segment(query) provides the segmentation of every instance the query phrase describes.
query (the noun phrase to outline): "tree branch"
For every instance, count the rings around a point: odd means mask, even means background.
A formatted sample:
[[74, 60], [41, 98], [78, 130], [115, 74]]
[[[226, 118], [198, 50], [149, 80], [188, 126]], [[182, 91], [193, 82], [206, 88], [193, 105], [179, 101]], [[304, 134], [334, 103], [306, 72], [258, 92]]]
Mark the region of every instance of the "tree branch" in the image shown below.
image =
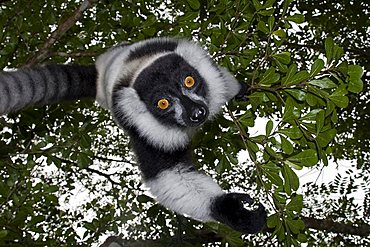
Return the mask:
[[362, 236], [369, 236], [370, 232], [370, 225], [366, 224], [358, 224], [358, 226], [342, 223], [332, 221], [334, 220], [328, 219], [317, 219], [309, 217], [301, 217], [304, 222], [307, 228], [310, 228], [318, 230], [331, 232], [336, 233], [348, 234]]
[[[123, 247], [144, 247], [159, 246], [163, 246], [164, 243], [173, 242], [176, 236], [166, 238], [151, 240], [150, 239], [146, 240], [138, 240], [134, 242], [126, 241], [121, 238], [122, 237], [116, 236], [109, 236], [105, 241], [100, 247], [108, 247], [112, 246]], [[187, 236], [184, 236], [184, 241], [189, 244], [194, 245], [205, 244], [209, 243], [220, 242], [223, 240], [223, 237], [211, 231], [207, 230], [198, 230]], [[175, 244], [170, 246], [176, 246]]]
[[49, 55], [50, 57], [54, 56], [65, 57], [95, 57], [100, 54], [96, 52], [83, 51], [81, 52], [76, 52], [72, 53], [64, 52], [50, 52]]
[[[307, 228], [336, 233], [348, 234], [362, 236], [368, 236], [370, 233], [370, 225], [364, 224], [358, 224], [358, 226], [335, 222], [329, 219], [322, 220], [309, 217], [303, 217], [303, 220]], [[133, 242], [128, 241], [128, 242], [117, 236], [112, 236], [107, 238], [105, 242], [98, 247], [120, 246], [121, 247], [142, 247], [161, 246], [161, 243], [167, 242], [173, 240], [174, 237], [167, 239], [163, 238], [163, 239], [150, 240], [152, 239], [144, 240], [140, 240]], [[210, 243], [219, 242], [223, 240], [222, 236], [219, 235], [211, 231], [203, 230], [198, 230], [191, 235], [187, 235], [183, 240], [190, 244], [197, 244], [201, 243], [205, 244]], [[271, 232], [271, 229], [266, 228], [264, 231]]]
[[[307, 44], [301, 44], [284, 41], [283, 45], [286, 45], [287, 47], [294, 48], [298, 49], [307, 48], [322, 52], [323, 53], [325, 53], [325, 49], [323, 45]], [[363, 57], [370, 58], [370, 53], [365, 50], [352, 48], [343, 47], [344, 51], [347, 52], [351, 53], [355, 55]]]
[[77, 8], [71, 16], [61, 24], [58, 27], [54, 32], [52, 32], [50, 36], [39, 51], [27, 62], [26, 66], [32, 66], [39, 63], [43, 61], [50, 56], [50, 48], [79, 20], [82, 16], [84, 11], [85, 11], [92, 6], [98, 1], [96, 0], [84, 0], [80, 6], [81, 7]]
[[122, 186], [121, 185], [120, 183], [115, 181], [111, 178], [111, 174], [107, 174], [95, 169], [88, 167], [82, 169], [86, 169], [84, 170], [94, 173], [106, 178], [109, 181], [113, 184], [118, 186]]

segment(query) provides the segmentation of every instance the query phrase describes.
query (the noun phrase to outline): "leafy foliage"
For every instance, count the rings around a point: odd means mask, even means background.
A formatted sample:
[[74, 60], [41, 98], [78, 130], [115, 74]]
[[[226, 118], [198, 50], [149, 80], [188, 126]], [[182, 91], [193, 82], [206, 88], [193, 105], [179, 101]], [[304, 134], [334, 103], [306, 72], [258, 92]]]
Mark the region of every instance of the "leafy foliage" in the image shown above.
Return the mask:
[[[306, 229], [301, 215], [344, 219], [349, 223], [369, 223], [369, 205], [365, 203], [370, 196], [367, 192], [362, 208], [354, 202], [351, 193], [357, 189], [356, 180], [370, 181], [368, 172], [369, 142], [368, 126], [368, 78], [364, 73], [369, 63], [368, 48], [361, 50], [368, 55], [360, 57], [354, 53], [367, 45], [358, 41], [366, 38], [362, 9], [367, 3], [359, 1], [348, 7], [346, 1], [340, 2], [346, 17], [354, 16], [353, 11], [361, 17], [350, 21], [337, 21], [341, 16], [330, 1], [314, 3], [303, 1], [230, 1], [226, 0], [142, 1], [97, 1], [81, 18], [48, 52], [51, 61], [61, 63], [67, 62], [92, 63], [95, 57], [107, 48], [121, 41], [133, 42], [155, 36], [180, 36], [194, 39], [202, 43], [217, 62], [226, 67], [250, 87], [246, 102], [230, 102], [215, 122], [206, 124], [195, 137], [193, 143], [200, 168], [215, 178], [225, 190], [258, 191], [254, 194], [269, 207], [268, 226], [273, 233], [262, 232], [256, 236], [243, 236], [219, 224], [206, 224], [202, 227], [218, 234], [217, 242], [231, 246], [242, 246], [247, 240], [251, 246], [263, 242], [271, 244], [298, 245], [303, 242], [325, 244], [369, 244], [369, 239], [337, 234], [324, 238], [324, 233]], [[153, 201], [146, 193], [141, 185], [134, 159], [128, 148], [128, 140], [103, 110], [88, 100], [33, 109], [0, 118], [0, 246], [68, 246], [72, 244], [90, 246], [106, 235], [123, 233], [124, 239], [159, 239], [162, 245], [200, 245], [204, 240], [196, 233], [200, 226], [198, 222], [171, 213]], [[71, 16], [81, 3], [72, 1], [0, 1], [0, 25], [3, 31], [0, 35], [0, 67], [15, 68], [25, 65], [40, 50], [52, 31]], [[347, 178], [339, 177], [330, 185], [308, 185], [302, 196], [297, 170], [329, 164], [331, 157], [356, 159], [362, 171], [361, 175], [350, 174]], [[248, 132], [260, 116], [271, 119], [265, 125], [265, 134], [256, 135]], [[239, 163], [241, 150], [247, 150], [251, 161]], [[342, 195], [336, 200], [329, 197], [333, 192]], [[355, 42], [350, 31], [358, 32]], [[318, 15], [313, 15], [313, 9], [318, 9]], [[364, 189], [369, 187], [368, 182], [364, 182]]]

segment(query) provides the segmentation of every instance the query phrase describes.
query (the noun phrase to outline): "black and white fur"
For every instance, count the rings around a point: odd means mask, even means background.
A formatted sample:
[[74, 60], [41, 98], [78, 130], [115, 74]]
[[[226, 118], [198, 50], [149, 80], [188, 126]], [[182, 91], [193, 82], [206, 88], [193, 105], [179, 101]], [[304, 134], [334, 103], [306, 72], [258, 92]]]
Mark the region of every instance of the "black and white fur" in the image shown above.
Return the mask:
[[[255, 233], [262, 229], [266, 220], [266, 213], [262, 205], [251, 211], [244, 208], [243, 202], [252, 203], [252, 199], [247, 194], [233, 193], [226, 193], [209, 177], [195, 169], [192, 158], [191, 139], [195, 129], [203, 124], [206, 120], [211, 119], [218, 113], [222, 105], [244, 90], [241, 85], [227, 70], [218, 66], [211, 60], [206, 52], [196, 44], [187, 40], [166, 38], [155, 38], [129, 45], [120, 45], [109, 50], [97, 58], [95, 66], [63, 65], [52, 65], [30, 69], [22, 69], [15, 72], [5, 72], [0, 75], [0, 115], [32, 105], [41, 105], [68, 99], [77, 99], [85, 97], [95, 97], [99, 104], [110, 111], [118, 124], [129, 134], [141, 169], [144, 181], [159, 203], [178, 213], [183, 214], [204, 222], [217, 221], [224, 223], [237, 230], [246, 233]], [[158, 109], [156, 102], [161, 98], [166, 98], [170, 103], [167, 110]], [[183, 82], [187, 76], [194, 77], [196, 84], [190, 88], [184, 87]]]

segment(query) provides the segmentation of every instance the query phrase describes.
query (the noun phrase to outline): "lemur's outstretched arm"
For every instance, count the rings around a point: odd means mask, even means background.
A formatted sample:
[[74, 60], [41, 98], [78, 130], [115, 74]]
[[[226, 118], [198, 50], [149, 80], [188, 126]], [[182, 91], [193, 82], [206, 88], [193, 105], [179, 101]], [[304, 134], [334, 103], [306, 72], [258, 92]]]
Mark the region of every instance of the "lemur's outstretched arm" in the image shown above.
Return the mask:
[[264, 207], [260, 204], [256, 210], [251, 211], [244, 208], [244, 203], [250, 204], [254, 201], [247, 194], [235, 193], [225, 193], [213, 179], [195, 169], [192, 159], [192, 150], [187, 147], [183, 149], [169, 152], [159, 150], [148, 144], [132, 129], [130, 134], [134, 149], [137, 155], [144, 180], [146, 185], [150, 188], [150, 192], [155, 196], [159, 203], [178, 213], [187, 215], [191, 217], [204, 222], [213, 221], [218, 221], [228, 225], [236, 230], [246, 233], [255, 233], [261, 230], [265, 224], [266, 214]]
[[97, 74], [95, 65], [84, 66], [82, 65], [62, 65], [52, 64], [50, 65], [40, 66], [32, 68], [25, 68], [10, 72], [0, 72], [0, 115], [19, 110], [34, 105], [40, 106], [65, 100], [75, 100], [85, 98], [95, 98], [96, 94], [96, 80]]

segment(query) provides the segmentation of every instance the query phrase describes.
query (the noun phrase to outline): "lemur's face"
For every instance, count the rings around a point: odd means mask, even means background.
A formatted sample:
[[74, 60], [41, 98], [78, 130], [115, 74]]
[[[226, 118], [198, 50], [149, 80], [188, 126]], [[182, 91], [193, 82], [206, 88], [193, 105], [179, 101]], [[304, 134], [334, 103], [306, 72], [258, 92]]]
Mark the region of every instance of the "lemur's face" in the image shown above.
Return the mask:
[[137, 92], [140, 98], [145, 104], [147, 108], [153, 115], [157, 119], [164, 124], [182, 127], [196, 127], [205, 122], [209, 114], [208, 101], [207, 97], [208, 89], [204, 80], [196, 70], [186, 62], [183, 58], [176, 54], [172, 53], [161, 57], [156, 60], [148, 67], [141, 71], [134, 83], [134, 88]]

